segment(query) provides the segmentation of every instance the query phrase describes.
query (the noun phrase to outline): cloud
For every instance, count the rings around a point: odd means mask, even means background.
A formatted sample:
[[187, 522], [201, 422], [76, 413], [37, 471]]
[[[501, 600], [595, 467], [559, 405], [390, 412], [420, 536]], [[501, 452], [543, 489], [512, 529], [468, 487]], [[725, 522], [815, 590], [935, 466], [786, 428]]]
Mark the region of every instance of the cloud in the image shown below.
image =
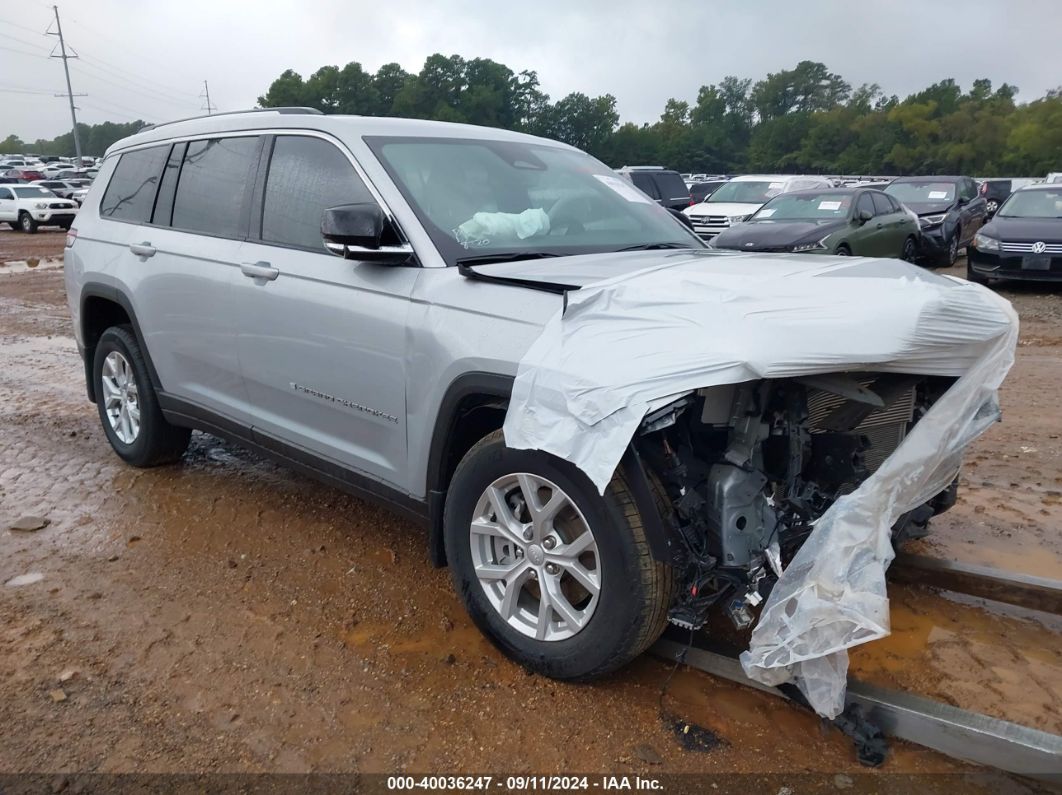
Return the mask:
[[[432, 52], [494, 58], [515, 70], [536, 69], [544, 89], [556, 100], [573, 91], [615, 94], [622, 119], [641, 123], [656, 120], [669, 96], [694, 101], [698, 88], [730, 74], [757, 79], [806, 59], [821, 61], [855, 85], [875, 81], [889, 94], [904, 96], [950, 76], [966, 87], [979, 76], [1020, 86], [1019, 99], [1033, 99], [1059, 83], [1056, 31], [1062, 28], [1062, 3], [1046, 0], [1001, 3], [996, 0], [892, 0], [888, 5], [839, 3], [832, 0], [778, 0], [740, 1], [540, 0], [536, 3], [402, 0], [316, 0], [226, 0], [143, 0], [81, 0], [60, 7], [67, 39], [84, 57], [71, 65], [75, 92], [85, 92], [80, 119], [90, 123], [138, 118], [155, 121], [201, 113], [202, 80], [209, 79], [212, 101], [222, 109], [250, 108], [277, 75], [291, 67], [306, 76], [322, 65], [360, 61], [369, 71], [394, 60], [414, 73]], [[33, 1], [0, 8], [0, 47], [0, 86], [39, 90], [40, 94], [5, 93], [2, 136], [15, 132], [24, 138], [52, 137], [66, 130], [70, 118], [64, 101], [49, 94], [64, 87], [60, 61], [45, 59], [55, 39], [39, 35], [52, 19], [47, 5]]]

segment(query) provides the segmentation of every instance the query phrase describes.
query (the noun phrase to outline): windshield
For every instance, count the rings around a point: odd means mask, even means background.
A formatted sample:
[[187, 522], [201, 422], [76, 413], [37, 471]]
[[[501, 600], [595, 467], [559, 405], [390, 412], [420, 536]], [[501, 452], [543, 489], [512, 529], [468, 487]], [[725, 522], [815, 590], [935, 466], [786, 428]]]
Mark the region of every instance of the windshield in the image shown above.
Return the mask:
[[762, 204], [783, 192], [785, 188], [785, 183], [780, 181], [731, 181], [722, 186], [707, 198], [706, 203], [717, 203], [721, 202]]
[[1019, 191], [1012, 194], [1001, 206], [996, 215], [998, 217], [1031, 218], [1062, 218], [1062, 186], [1058, 189], [1042, 189]]
[[825, 192], [816, 194], [798, 193], [785, 194], [772, 199], [752, 217], [749, 221], [771, 221], [841, 219], [848, 217], [853, 198], [852, 194], [843, 194]]
[[408, 137], [369, 137], [365, 139], [408, 201], [448, 264], [498, 255], [557, 256], [614, 251], [634, 247], [704, 248], [704, 244], [670, 213], [598, 161], [583, 153], [558, 147], [511, 141]]
[[928, 180], [924, 181], [900, 182], [892, 182], [884, 191], [895, 197], [903, 203], [949, 203], [954, 200], [956, 187], [954, 183]]
[[13, 187], [12, 189], [18, 198], [29, 198], [52, 197], [56, 196], [49, 190], [39, 186], [25, 186], [23, 187]]

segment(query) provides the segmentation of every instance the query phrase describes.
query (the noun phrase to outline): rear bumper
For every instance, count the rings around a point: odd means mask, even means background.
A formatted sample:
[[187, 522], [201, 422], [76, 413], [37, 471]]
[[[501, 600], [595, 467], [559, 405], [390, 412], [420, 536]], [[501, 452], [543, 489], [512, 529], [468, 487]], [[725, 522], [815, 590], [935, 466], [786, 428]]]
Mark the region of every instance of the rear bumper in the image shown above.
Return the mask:
[[968, 250], [968, 267], [976, 274], [982, 277], [1034, 281], [1062, 281], [1062, 255], [1051, 256], [1049, 269], [1030, 269], [1024, 265], [1025, 255], [1018, 253], [1009, 253], [983, 252], [971, 246]]

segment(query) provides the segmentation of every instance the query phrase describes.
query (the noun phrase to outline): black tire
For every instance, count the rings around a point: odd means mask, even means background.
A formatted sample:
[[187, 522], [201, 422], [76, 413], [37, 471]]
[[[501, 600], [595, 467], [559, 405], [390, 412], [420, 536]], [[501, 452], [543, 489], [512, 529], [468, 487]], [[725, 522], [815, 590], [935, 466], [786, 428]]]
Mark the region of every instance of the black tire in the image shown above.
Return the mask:
[[918, 245], [914, 236], [909, 236], [904, 243], [900, 258], [905, 261], [913, 263], [918, 259]]
[[842, 244], [837, 247], [835, 254], [838, 256], [851, 256], [852, 254], [850, 247], [846, 244]]
[[27, 211], [19, 214], [19, 227], [24, 233], [31, 234], [37, 233], [38, 228], [38, 224]]
[[946, 267], [951, 267], [955, 265], [958, 259], [959, 243], [961, 239], [961, 227], [956, 227], [955, 231], [948, 242], [948, 249], [943, 256], [941, 262]]
[[[588, 680], [614, 671], [638, 656], [660, 636], [667, 622], [667, 612], [674, 595], [674, 571], [653, 559], [649, 549], [644, 523], [623, 476], [617, 472], [602, 496], [579, 468], [542, 451], [510, 449], [505, 445], [501, 430], [482, 438], [462, 459], [451, 482], [445, 503], [444, 540], [454, 586], [477, 627], [506, 655], [533, 672], [561, 680]], [[469, 529], [479, 499], [488, 486], [504, 476], [522, 471], [550, 480], [566, 493], [582, 513], [594, 536], [600, 557], [601, 591], [595, 611], [582, 629], [567, 639], [547, 641], [533, 639], [510, 626], [487, 598], [474, 570]]]
[[[99, 416], [106, 436], [115, 452], [126, 462], [137, 467], [150, 467], [173, 462], [179, 459], [187, 447], [190, 439], [190, 429], [173, 426], [162, 415], [146, 362], [146, 356], [140, 347], [130, 326], [115, 326], [107, 329], [101, 336], [95, 350], [92, 369]], [[140, 417], [139, 431], [130, 444], [119, 438], [107, 415], [106, 400], [102, 384], [104, 363], [108, 354], [117, 351], [129, 364], [135, 381]]]

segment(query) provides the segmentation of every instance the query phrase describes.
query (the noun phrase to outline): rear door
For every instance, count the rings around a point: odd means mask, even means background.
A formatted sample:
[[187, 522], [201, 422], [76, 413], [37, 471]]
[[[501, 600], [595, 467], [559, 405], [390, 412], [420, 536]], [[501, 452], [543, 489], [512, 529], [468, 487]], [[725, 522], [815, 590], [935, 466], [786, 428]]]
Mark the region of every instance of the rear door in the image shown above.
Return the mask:
[[[258, 162], [260, 137], [243, 134], [182, 142], [162, 150], [159, 171], [163, 171], [156, 201], [147, 200], [150, 222], [137, 227], [128, 240], [133, 269], [140, 275], [134, 291], [136, 308], [147, 346], [166, 393], [241, 425], [250, 424], [236, 350], [232, 285], [239, 273], [239, 249], [246, 234], [251, 192]], [[101, 217], [116, 204], [106, 194], [101, 205]], [[117, 180], [128, 154], [115, 170]]]
[[409, 299], [420, 268], [382, 265], [343, 259], [326, 251], [320, 232], [324, 209], [344, 204], [379, 201], [340, 142], [320, 134], [297, 133], [272, 137], [258, 182], [250, 240], [240, 248], [240, 261], [246, 267], [236, 286], [236, 333], [242, 376], [255, 417], [256, 438], [265, 445], [276, 439], [378, 480], [401, 486], [406, 462], [406, 374], [413, 363], [407, 360]]
[[651, 174], [641, 171], [632, 171], [629, 176], [634, 185], [662, 205], [661, 194], [657, 185]]

